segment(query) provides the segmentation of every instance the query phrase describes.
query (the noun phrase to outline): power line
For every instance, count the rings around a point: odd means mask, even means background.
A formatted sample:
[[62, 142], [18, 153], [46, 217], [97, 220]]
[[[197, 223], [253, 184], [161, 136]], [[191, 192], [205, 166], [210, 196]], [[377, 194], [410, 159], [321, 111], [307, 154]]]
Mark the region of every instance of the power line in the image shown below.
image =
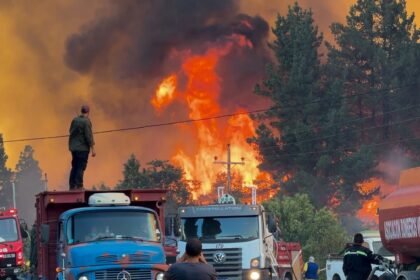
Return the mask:
[[[144, 125], [140, 126], [113, 129], [94, 132], [93, 134], [104, 134], [108, 133], [135, 130], [158, 127], [169, 126], [179, 124], [191, 123], [210, 120], [215, 119], [219, 119], [229, 117], [259, 113], [270, 110], [270, 108], [266, 108], [264, 109], [260, 109], [249, 111], [214, 116], [195, 119], [190, 119], [170, 122], [151, 124]], [[66, 134], [64, 135], [49, 136], [41, 137], [36, 137], [8, 140], [2, 141], [5, 143], [22, 142], [52, 139], [66, 138], [70, 135]]]
[[[310, 102], [285, 106], [273, 106], [269, 108], [252, 110], [253, 111], [246, 111], [238, 113], [233, 113], [195, 119], [190, 119], [170, 122], [151, 124], [144, 125], [132, 127], [122, 128], [113, 129], [94, 132], [94, 134], [103, 134], [115, 132], [121, 132], [126, 131], [137, 130], [149, 128], [168, 126], [179, 124], [191, 123], [210, 120], [236, 116], [241, 115], [245, 115], [261, 113], [270, 111], [275, 110], [279, 108], [283, 109], [290, 108], [300, 107], [321, 102], [330, 99], [330, 97], [325, 97], [314, 100]], [[24, 142], [42, 140], [47, 140], [65, 138], [69, 137], [68, 133], [63, 135], [23, 138], [19, 139], [5, 140], [2, 142], [7, 143]], [[384, 91], [388, 91], [400, 89], [417, 85], [417, 83], [403, 86], [390, 88], [379, 89], [369, 93], [378, 93]], [[345, 99], [365, 95], [368, 91], [357, 94], [337, 97], [340, 99]]]
[[[345, 133], [343, 132], [352, 131], [358, 132], [361, 131], [365, 131], [382, 128], [389, 127], [402, 124], [407, 123], [418, 120], [420, 120], [420, 116], [416, 116], [416, 117], [405, 119], [401, 121], [391, 123], [382, 125], [368, 127], [366, 128], [361, 128], [357, 129], [353, 128], [346, 128], [338, 133], [332, 134], [325, 136], [313, 138], [306, 139], [294, 142], [293, 143], [293, 144], [297, 144], [311, 142], [322, 140], [323, 140]], [[269, 146], [265, 146], [261, 148], [266, 149], [270, 150], [278, 147], [278, 145], [271, 145]]]
[[[330, 152], [337, 151], [337, 149], [328, 149], [326, 150], [314, 151], [310, 152], [292, 153], [280, 154], [276, 155], [272, 155], [262, 156], [265, 158], [280, 158], [288, 156], [300, 156], [312, 154], [325, 153]], [[420, 140], [420, 137], [411, 137], [413, 138], [409, 138], [392, 141], [386, 141], [372, 144], [368, 145], [364, 145], [362, 146], [368, 148], [390, 144], [395, 144], [408, 141]], [[353, 146], [349, 146], [341, 148], [339, 149], [342, 150], [347, 150], [356, 148], [359, 146], [354, 145]]]
[[[338, 122], [333, 122], [316, 128], [321, 128], [323, 129], [328, 128], [333, 126], [349, 124], [354, 123], [365, 120], [372, 119], [372, 116], [366, 116], [364, 117], [356, 118], [342, 121]], [[420, 104], [415, 104], [413, 105], [412, 105], [397, 109], [377, 114], [374, 116], [377, 117], [384, 116], [389, 114], [406, 111], [410, 109], [418, 109]], [[308, 128], [304, 128], [295, 130], [294, 136], [295, 135], [300, 135], [306, 133], [306, 131], [304, 130]], [[315, 127], [311, 126], [313, 127], [307, 127], [310, 129], [314, 129]], [[345, 128], [348, 129], [353, 129], [351, 128]]]

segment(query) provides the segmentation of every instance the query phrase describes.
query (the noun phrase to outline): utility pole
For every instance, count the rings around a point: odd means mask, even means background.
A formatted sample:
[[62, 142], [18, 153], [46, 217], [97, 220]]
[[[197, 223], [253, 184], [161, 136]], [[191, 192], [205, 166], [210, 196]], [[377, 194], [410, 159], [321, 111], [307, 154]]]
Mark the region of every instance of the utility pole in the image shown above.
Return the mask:
[[227, 194], [231, 193], [230, 192], [231, 182], [231, 165], [239, 164], [243, 165], [244, 163], [244, 158], [241, 158], [241, 162], [233, 162], [231, 161], [231, 157], [230, 144], [228, 144], [227, 147], [227, 161], [218, 161], [216, 156], [214, 159], [215, 159], [214, 163], [217, 164], [223, 164], [227, 166]]
[[16, 208], [16, 192], [15, 185], [16, 175], [14, 172], [11, 177], [12, 191], [13, 208]]
[[44, 181], [43, 179], [44, 183], [44, 191], [48, 191], [48, 180], [47, 173], [44, 173]]
[[257, 203], [257, 186], [255, 185], [248, 185], [245, 187], [251, 188], [252, 199], [251, 203], [252, 205], [256, 205]]

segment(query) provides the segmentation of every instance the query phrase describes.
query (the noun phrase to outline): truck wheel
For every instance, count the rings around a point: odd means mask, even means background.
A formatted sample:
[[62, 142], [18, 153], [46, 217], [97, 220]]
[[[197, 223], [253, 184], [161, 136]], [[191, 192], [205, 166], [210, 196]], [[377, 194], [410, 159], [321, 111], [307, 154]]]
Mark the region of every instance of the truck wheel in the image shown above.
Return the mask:
[[420, 278], [420, 271], [403, 271], [399, 273], [397, 277], [397, 280], [419, 280]]
[[333, 280], [341, 280], [340, 276], [336, 274], [335, 274], [332, 279]]
[[291, 274], [290, 273], [286, 273], [283, 280], [293, 280], [293, 278]]
[[395, 280], [396, 278], [392, 273], [388, 272], [385, 272], [379, 276], [379, 280]]

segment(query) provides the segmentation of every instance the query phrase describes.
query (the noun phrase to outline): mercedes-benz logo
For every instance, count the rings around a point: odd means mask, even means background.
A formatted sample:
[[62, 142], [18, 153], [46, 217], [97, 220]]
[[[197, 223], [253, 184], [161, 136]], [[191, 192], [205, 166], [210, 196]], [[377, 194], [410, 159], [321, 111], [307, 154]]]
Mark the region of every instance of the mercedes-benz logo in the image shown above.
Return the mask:
[[131, 276], [129, 272], [125, 270], [124, 270], [120, 272], [119, 272], [117, 276], [117, 280], [131, 280]]
[[217, 252], [213, 254], [213, 259], [215, 263], [220, 264], [224, 263], [226, 260], [226, 254], [223, 252]]

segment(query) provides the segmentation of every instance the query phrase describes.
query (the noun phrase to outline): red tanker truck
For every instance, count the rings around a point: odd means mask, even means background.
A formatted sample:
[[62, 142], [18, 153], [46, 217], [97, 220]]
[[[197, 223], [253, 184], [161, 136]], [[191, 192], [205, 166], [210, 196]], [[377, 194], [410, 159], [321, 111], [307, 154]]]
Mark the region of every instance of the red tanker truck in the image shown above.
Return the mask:
[[405, 170], [401, 172], [399, 185], [398, 189], [391, 193], [384, 199], [380, 202], [378, 211], [379, 217], [379, 224], [381, 237], [384, 247], [395, 254], [398, 271], [397, 280], [409, 280], [420, 279], [420, 167]]

